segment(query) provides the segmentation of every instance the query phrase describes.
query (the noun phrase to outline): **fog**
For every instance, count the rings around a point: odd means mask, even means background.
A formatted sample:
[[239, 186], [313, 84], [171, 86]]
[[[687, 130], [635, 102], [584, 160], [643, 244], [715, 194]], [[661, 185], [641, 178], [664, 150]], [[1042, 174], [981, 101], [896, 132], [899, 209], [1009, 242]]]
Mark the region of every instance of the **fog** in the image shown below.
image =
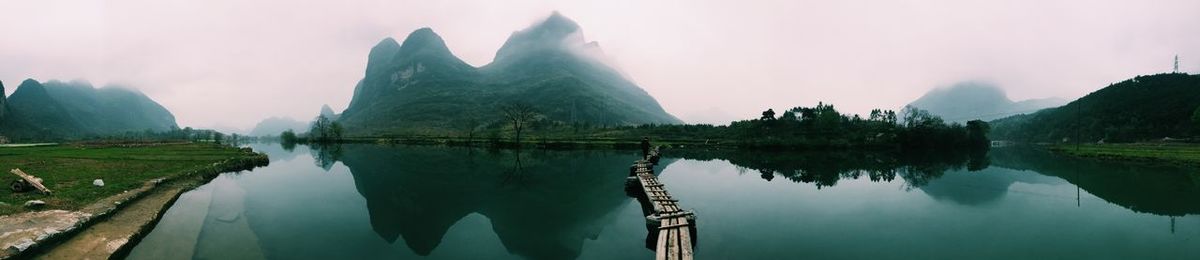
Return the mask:
[[1200, 1], [962, 1], [711, 1], [681, 0], [649, 1], [234, 1], [136, 0], [124, 1], [0, 1], [0, 78], [10, 95], [22, 79], [86, 79], [96, 85], [115, 83], [137, 88], [172, 111], [182, 126], [247, 129], [270, 115], [306, 119], [316, 116], [323, 103], [339, 111], [348, 105], [355, 84], [363, 75], [368, 50], [386, 36], [400, 39], [417, 28], [430, 27], [442, 36], [455, 54], [474, 66], [487, 65], [508, 36], [557, 10], [579, 23], [588, 40], [597, 41], [614, 63], [673, 114], [690, 123], [726, 123], [733, 119], [753, 117], [766, 108], [781, 109], [830, 101], [844, 112], [864, 113], [876, 107], [897, 109], [933, 88], [971, 80], [993, 82], [1006, 90], [1013, 100], [1049, 97], [1075, 98], [1107, 85], [1133, 76], [1170, 71], [1173, 56], [1180, 55], [1182, 71], [1200, 73]]

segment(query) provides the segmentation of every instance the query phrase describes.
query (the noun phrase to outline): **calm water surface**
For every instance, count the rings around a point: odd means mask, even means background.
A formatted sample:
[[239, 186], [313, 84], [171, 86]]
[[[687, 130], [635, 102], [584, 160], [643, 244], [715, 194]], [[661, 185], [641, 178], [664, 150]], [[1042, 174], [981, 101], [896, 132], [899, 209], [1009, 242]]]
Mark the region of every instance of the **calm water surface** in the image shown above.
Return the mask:
[[[1200, 174], [1197, 170], [1076, 160], [1027, 149], [997, 149], [985, 155], [904, 155], [832, 153], [747, 153], [672, 150], [659, 166], [661, 179], [684, 206], [698, 212], [697, 254], [702, 259], [1168, 259], [1200, 259]], [[279, 145], [258, 144], [251, 146], [272, 156], [271, 165], [251, 171], [225, 174], [181, 196], [152, 231], [130, 254], [131, 259], [359, 259], [370, 258], [433, 259], [651, 259], [654, 253], [645, 247], [647, 231], [639, 203], [625, 194], [624, 179], [637, 151], [501, 151], [448, 147], [354, 145], [317, 149], [300, 146], [288, 151]]]

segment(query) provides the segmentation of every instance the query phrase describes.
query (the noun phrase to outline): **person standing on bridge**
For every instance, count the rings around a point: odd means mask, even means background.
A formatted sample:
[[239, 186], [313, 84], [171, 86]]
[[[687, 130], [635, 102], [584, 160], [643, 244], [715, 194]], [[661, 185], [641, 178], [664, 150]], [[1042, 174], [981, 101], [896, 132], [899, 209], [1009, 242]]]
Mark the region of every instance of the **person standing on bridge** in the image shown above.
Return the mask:
[[643, 156], [643, 159], [647, 159], [649, 154], [650, 147], [650, 143], [648, 137], [643, 137], [643, 138], [640, 144]]

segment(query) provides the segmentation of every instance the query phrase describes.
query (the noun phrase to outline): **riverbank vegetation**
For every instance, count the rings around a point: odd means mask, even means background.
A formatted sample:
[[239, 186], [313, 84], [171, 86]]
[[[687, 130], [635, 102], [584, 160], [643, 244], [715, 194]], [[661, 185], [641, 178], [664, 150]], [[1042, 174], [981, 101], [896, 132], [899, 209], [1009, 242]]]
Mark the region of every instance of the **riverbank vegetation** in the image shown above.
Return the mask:
[[1195, 167], [1200, 167], [1200, 144], [1185, 144], [1181, 143], [1175, 144], [1136, 143], [1132, 144], [1097, 144], [1063, 145], [1053, 146], [1051, 149], [1057, 152], [1074, 156], [1107, 160], [1135, 161], [1153, 163], [1164, 163], [1177, 164]]
[[[83, 143], [77, 144], [31, 147], [0, 148], [0, 168], [6, 188], [0, 190], [0, 216], [30, 210], [22, 205], [29, 200], [43, 200], [46, 204], [42, 209], [56, 209], [75, 210], [101, 199], [141, 187], [145, 182], [160, 178], [171, 178], [190, 173], [217, 170], [211, 168], [218, 163], [230, 159], [237, 160], [263, 156], [244, 149], [210, 143], [146, 143], [138, 144]], [[6, 185], [18, 178], [7, 172], [15, 167], [42, 179], [47, 188], [54, 192], [46, 196], [36, 192], [15, 193]], [[93, 185], [93, 180], [103, 180], [103, 186]]]
[[498, 115], [502, 120], [486, 124], [466, 124], [459, 130], [430, 129], [402, 131], [394, 133], [360, 136], [320, 135], [298, 135], [292, 132], [281, 133], [281, 140], [286, 143], [329, 142], [371, 142], [425, 144], [480, 145], [506, 147], [534, 146], [567, 148], [586, 146], [604, 146], [621, 147], [635, 143], [643, 137], [649, 137], [658, 144], [662, 144], [757, 149], [896, 149], [952, 149], [985, 148], [988, 144], [987, 134], [990, 128], [985, 121], [972, 121], [965, 124], [949, 123], [926, 111], [909, 106], [899, 113], [888, 110], [874, 110], [866, 117], [839, 113], [833, 105], [821, 103], [813, 107], [797, 107], [786, 110], [777, 116], [773, 109], [766, 110], [760, 118], [735, 121], [727, 125], [691, 124], [649, 124], [633, 126], [605, 126], [547, 120], [537, 115], [536, 108], [527, 108], [519, 120], [512, 120], [513, 116]]
[[1029, 143], [1072, 143], [1076, 142], [1093, 143], [1127, 143], [1178, 140], [1200, 137], [1200, 76], [1178, 73], [1156, 74], [1158, 75], [1139, 76], [1110, 85], [1060, 107], [1041, 110], [1035, 113], [1010, 117], [993, 121], [993, 139]]

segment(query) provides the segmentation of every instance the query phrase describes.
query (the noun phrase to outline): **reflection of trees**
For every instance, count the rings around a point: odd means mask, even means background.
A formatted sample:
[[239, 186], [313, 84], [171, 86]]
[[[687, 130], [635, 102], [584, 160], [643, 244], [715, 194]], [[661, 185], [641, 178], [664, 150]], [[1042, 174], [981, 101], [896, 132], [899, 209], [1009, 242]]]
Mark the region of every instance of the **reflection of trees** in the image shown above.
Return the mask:
[[777, 152], [755, 151], [680, 150], [672, 150], [667, 154], [680, 156], [687, 159], [703, 160], [722, 159], [739, 166], [759, 172], [764, 180], [771, 181], [777, 177], [800, 183], [813, 183], [819, 188], [837, 185], [838, 181], [845, 178], [852, 179], [866, 178], [872, 181], [891, 181], [899, 177], [903, 179], [912, 187], [922, 186], [939, 177], [947, 170], [963, 168], [970, 160], [967, 154], [952, 152], [903, 153], [895, 152]]
[[519, 147], [513, 151], [513, 157], [512, 165], [508, 170], [504, 172], [504, 179], [502, 182], [503, 185], [511, 185], [520, 186], [522, 177], [523, 166], [521, 160], [521, 150]]
[[315, 143], [310, 146], [310, 152], [314, 159], [314, 164], [319, 167], [327, 171], [331, 169], [332, 165], [340, 159], [342, 155], [342, 147], [340, 143]]
[[1095, 160], [1059, 155], [1045, 150], [1021, 147], [994, 149], [990, 154], [992, 164], [999, 167], [1020, 170], [1031, 170], [1041, 174], [1061, 178], [1106, 201], [1135, 211], [1159, 215], [1180, 216], [1200, 213], [1200, 175], [1195, 169], [1166, 165], [1152, 165]]
[[296, 145], [296, 143], [292, 142], [281, 142], [281, 144], [282, 148], [286, 151], [291, 152], [293, 151]]

